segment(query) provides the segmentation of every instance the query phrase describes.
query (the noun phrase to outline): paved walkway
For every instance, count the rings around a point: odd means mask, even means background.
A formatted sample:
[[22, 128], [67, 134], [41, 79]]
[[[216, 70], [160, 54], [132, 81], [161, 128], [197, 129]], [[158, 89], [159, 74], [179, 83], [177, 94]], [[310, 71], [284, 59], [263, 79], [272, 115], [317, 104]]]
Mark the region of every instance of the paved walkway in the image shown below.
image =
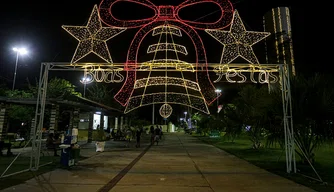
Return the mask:
[[109, 191], [114, 192], [226, 192], [248, 191], [261, 192], [291, 192], [289, 191], [307, 192], [312, 190], [286, 179], [263, 170], [210, 145], [201, 142], [195, 138], [188, 135], [175, 133], [166, 135], [165, 140], [157, 146], [152, 146], [146, 145], [139, 149], [132, 147], [128, 149], [124, 148], [114, 148], [98, 154], [80, 162], [78, 166], [74, 167], [70, 170], [59, 169], [30, 180], [23, 184], [3, 190], [5, 192], [13, 191], [32, 192], [48, 191], [49, 192], [105, 192]]

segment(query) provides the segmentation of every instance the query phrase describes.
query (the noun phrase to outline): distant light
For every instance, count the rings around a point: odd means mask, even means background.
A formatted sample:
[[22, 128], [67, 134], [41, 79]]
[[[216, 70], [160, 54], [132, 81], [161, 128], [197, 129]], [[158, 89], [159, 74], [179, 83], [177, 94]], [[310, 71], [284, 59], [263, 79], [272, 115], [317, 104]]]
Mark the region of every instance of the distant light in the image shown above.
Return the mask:
[[96, 114], [101, 114], [101, 112], [97, 111]]
[[186, 115], [187, 113], [185, 110], [184, 114]]
[[14, 51], [22, 55], [24, 55], [28, 53], [27, 49], [23, 48], [18, 48], [14, 47], [13, 50]]
[[215, 92], [217, 93], [221, 93], [223, 91], [219, 89], [216, 89]]

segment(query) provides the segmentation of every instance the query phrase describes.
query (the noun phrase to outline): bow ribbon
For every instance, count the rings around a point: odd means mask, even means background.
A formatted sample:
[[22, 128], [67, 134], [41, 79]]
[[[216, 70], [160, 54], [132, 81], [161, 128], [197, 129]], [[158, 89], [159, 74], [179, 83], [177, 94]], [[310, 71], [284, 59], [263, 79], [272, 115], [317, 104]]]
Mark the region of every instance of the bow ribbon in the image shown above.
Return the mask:
[[[101, 18], [105, 24], [115, 27], [134, 28], [140, 27], [147, 24], [157, 20], [176, 20], [183, 23], [188, 25], [196, 29], [218, 29], [223, 28], [227, 26], [231, 23], [233, 16], [233, 8], [232, 3], [228, 0], [187, 0], [179, 5], [177, 6], [157, 6], [148, 0], [102, 0], [102, 1], [99, 7], [100, 13]], [[195, 4], [199, 4], [201, 3], [213, 3], [219, 6], [221, 13], [221, 17], [217, 21], [209, 23], [198, 22], [194, 21], [185, 20], [179, 17], [179, 11], [186, 7], [191, 6]], [[143, 5], [154, 10], [155, 14], [153, 17], [143, 19], [133, 20], [121, 20], [116, 18], [112, 13], [111, 9], [114, 4], [121, 1], [125, 1]]]

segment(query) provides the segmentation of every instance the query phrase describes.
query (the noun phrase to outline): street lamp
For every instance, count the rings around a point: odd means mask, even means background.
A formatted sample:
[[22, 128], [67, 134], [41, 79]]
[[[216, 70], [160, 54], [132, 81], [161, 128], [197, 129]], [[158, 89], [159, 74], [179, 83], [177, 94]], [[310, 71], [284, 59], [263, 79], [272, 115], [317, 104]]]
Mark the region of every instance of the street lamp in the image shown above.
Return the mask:
[[24, 48], [18, 48], [14, 47], [13, 50], [15, 53], [16, 51], [16, 59], [15, 68], [13, 82], [12, 89], [13, 91], [15, 87], [16, 77], [17, 71], [18, 61], [19, 55], [24, 55], [28, 53], [28, 51]]
[[82, 84], [83, 82], [84, 86], [84, 94], [83, 94], [85, 98], [86, 89], [86, 85], [89, 81], [90, 83], [90, 78], [86, 77], [83, 77], [81, 81]]
[[185, 118], [184, 118], [186, 122], [187, 115], [187, 111], [184, 112]]
[[219, 94], [223, 91], [220, 89], [216, 89], [215, 91], [217, 95], [217, 116], [218, 118], [218, 113], [219, 101], [219, 97], [218, 99]]

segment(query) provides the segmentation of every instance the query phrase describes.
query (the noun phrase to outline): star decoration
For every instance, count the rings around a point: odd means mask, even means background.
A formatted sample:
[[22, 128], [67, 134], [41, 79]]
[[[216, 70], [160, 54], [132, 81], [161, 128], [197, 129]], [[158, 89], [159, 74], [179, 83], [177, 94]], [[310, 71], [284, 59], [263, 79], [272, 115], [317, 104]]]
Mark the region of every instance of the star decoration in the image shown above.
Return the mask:
[[62, 26], [63, 30], [64, 29], [80, 42], [77, 47], [73, 57], [71, 63], [75, 63], [77, 62], [89, 54], [94, 53], [102, 59], [109, 63], [113, 63], [106, 41], [112, 38], [126, 30], [126, 28], [110, 27], [103, 27], [101, 22], [100, 17], [98, 10], [97, 5], [95, 5], [86, 26]]
[[245, 27], [237, 11], [235, 10], [231, 26], [230, 31], [226, 31], [214, 29], [206, 29], [205, 31], [219, 42], [224, 45], [224, 46], [221, 58], [221, 64], [228, 64], [230, 63], [240, 56], [241, 57], [250, 63], [255, 64], [260, 64], [252, 48], [252, 46], [265, 38], [271, 34], [268, 32], [262, 32], [246, 31]]

